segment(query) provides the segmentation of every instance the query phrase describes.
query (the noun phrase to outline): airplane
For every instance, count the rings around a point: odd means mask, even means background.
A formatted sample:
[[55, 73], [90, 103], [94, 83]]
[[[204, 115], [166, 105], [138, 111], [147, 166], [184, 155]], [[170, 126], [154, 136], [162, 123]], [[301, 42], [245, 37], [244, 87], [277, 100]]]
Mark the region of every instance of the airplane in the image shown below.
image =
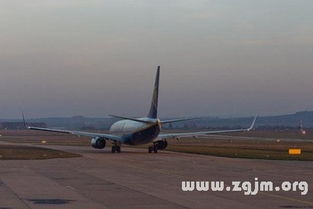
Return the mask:
[[153, 92], [150, 110], [149, 111], [146, 117], [135, 118], [113, 115], [110, 116], [121, 120], [114, 123], [110, 128], [110, 134], [99, 133], [79, 131], [46, 128], [27, 126], [25, 120], [23, 113], [23, 118], [25, 127], [31, 130], [54, 132], [58, 133], [71, 134], [79, 136], [86, 136], [91, 138], [91, 146], [96, 149], [105, 149], [107, 140], [112, 142], [111, 153], [121, 152], [121, 144], [132, 145], [152, 144], [148, 149], [148, 153], [156, 153], [160, 150], [165, 150], [168, 145], [167, 139], [172, 138], [178, 139], [184, 137], [196, 137], [214, 134], [251, 131], [253, 128], [256, 120], [256, 116], [253, 120], [249, 128], [243, 129], [224, 130], [191, 132], [169, 133], [161, 133], [161, 125], [189, 120], [195, 119], [193, 118], [185, 118], [169, 120], [160, 120], [158, 117], [158, 99], [159, 91], [160, 69], [160, 65], [157, 68]]

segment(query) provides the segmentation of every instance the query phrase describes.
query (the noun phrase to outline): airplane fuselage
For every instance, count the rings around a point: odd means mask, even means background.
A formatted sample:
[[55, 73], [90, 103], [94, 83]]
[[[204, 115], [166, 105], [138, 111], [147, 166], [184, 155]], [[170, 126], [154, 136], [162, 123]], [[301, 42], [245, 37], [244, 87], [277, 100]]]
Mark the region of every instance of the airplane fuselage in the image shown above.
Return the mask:
[[160, 132], [161, 128], [160, 120], [158, 119], [142, 118], [138, 118], [138, 119], [151, 122], [152, 123], [144, 123], [135, 121], [127, 120], [122, 120], [115, 123], [111, 126], [110, 131], [113, 134], [120, 135], [123, 139], [122, 143], [131, 145], [135, 145], [146, 144], [151, 142], [155, 139], [156, 139]]

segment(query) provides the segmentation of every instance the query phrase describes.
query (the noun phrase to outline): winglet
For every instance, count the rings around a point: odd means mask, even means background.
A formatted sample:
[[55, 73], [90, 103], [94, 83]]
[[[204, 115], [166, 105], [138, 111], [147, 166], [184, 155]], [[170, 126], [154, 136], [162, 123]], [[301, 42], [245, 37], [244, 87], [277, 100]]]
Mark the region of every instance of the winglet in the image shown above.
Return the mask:
[[24, 113], [22, 110], [22, 116], [23, 120], [24, 128], [28, 129], [27, 122], [26, 124]]
[[258, 116], [255, 116], [250, 126], [247, 130], [247, 131], [251, 131], [254, 127], [257, 117]]

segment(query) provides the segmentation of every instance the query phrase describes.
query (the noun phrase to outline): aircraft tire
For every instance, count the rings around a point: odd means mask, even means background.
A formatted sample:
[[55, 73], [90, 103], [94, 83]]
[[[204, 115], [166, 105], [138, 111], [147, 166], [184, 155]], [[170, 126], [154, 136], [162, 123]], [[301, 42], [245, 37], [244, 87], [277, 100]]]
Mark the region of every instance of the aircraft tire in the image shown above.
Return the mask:
[[153, 149], [154, 148], [150, 146], [148, 149], [148, 152], [151, 153], [152, 153]]
[[158, 151], [157, 146], [154, 146], [153, 149], [154, 153], [157, 153]]
[[111, 152], [114, 153], [117, 151], [115, 146], [112, 146]]

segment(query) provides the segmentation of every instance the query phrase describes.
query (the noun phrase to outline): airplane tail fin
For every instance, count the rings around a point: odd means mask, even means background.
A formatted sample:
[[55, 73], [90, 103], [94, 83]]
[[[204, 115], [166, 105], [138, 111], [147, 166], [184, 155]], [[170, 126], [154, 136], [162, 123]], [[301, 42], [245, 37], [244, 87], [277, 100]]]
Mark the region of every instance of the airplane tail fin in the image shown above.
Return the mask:
[[160, 70], [160, 66], [158, 66], [156, 74], [155, 82], [154, 87], [152, 99], [151, 104], [150, 110], [147, 116], [149, 118], [157, 118], [158, 102], [159, 83]]

